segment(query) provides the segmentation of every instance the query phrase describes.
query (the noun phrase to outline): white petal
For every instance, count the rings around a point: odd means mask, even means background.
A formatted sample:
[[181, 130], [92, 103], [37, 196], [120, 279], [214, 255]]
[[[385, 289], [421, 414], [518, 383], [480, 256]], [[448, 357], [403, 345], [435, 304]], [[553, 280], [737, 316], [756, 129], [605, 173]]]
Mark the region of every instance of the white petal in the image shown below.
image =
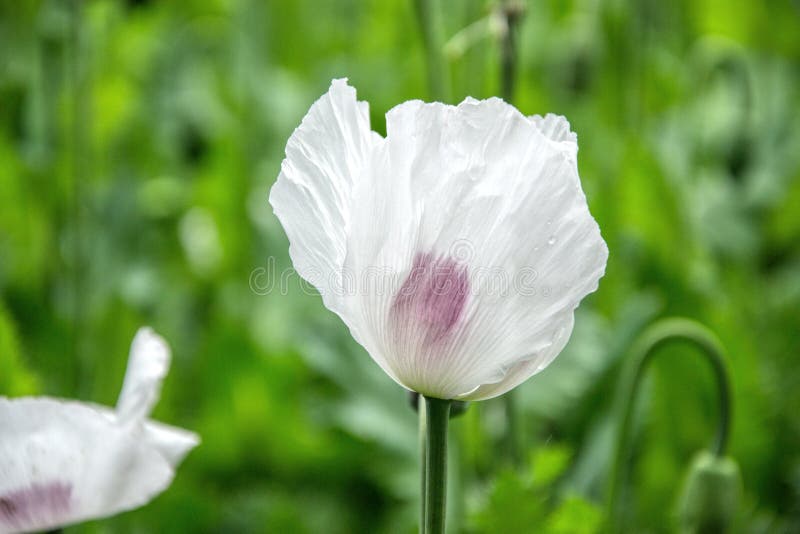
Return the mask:
[[117, 413], [120, 420], [142, 420], [150, 414], [160, 395], [161, 384], [168, 371], [170, 363], [170, 350], [164, 339], [157, 335], [152, 329], [146, 327], [140, 329], [134, 337], [131, 347], [127, 370], [117, 405]]
[[270, 201], [290, 240], [290, 254], [296, 271], [319, 290], [327, 307], [341, 314], [342, 267], [346, 253], [346, 239], [351, 223], [352, 192], [373, 147], [381, 138], [370, 130], [368, 106], [367, 102], [357, 102], [355, 90], [343, 80], [334, 80], [328, 92], [315, 103], [288, 141], [280, 175], [270, 193]]
[[[407, 279], [420, 254], [447, 261], [431, 260], [432, 265], [447, 268], [451, 259], [467, 269], [471, 290], [459, 318], [459, 327], [448, 342], [431, 344], [427, 331], [406, 332], [408, 320], [399, 335], [391, 317], [395, 294], [359, 291], [353, 322], [361, 324], [359, 341], [403, 386], [428, 395], [445, 398], [483, 398], [503, 393], [506, 384], [517, 384], [547, 364], [561, 350], [572, 329], [572, 313], [582, 298], [595, 289], [605, 267], [607, 250], [581, 190], [576, 165], [577, 143], [562, 118], [529, 119], [498, 99], [483, 101], [468, 99], [457, 107], [408, 101], [387, 113], [387, 139], [373, 157], [368, 179], [357, 188], [347, 264], [356, 274], [371, 266], [381, 266], [401, 281]], [[503, 295], [491, 294], [494, 272], [509, 286]], [[494, 388], [480, 386], [503, 382]]]
[[22, 531], [48, 529], [89, 519], [102, 517], [143, 505], [167, 487], [174, 476], [173, 465], [147, 440], [141, 438], [141, 426], [117, 423], [111, 411], [98, 410], [94, 406], [76, 402], [66, 402], [45, 398], [27, 398], [12, 400], [0, 398], [0, 492], [0, 532]]
[[[142, 422], [136, 421], [137, 424], [131, 425], [130, 432], [135, 435], [137, 440], [145, 440], [148, 446], [154, 449], [173, 467], [177, 467], [189, 452], [201, 442], [200, 437], [195, 433], [188, 430], [148, 419]], [[102, 414], [107, 418], [123, 425], [129, 424], [119, 419], [117, 411], [91, 403], [81, 403], [82, 405], [90, 407]]]
[[577, 142], [577, 135], [571, 131], [569, 123], [565, 117], [548, 113], [543, 117], [539, 115], [530, 116], [529, 119], [537, 126], [544, 136], [555, 142], [562, 143], [572, 148], [577, 152], [578, 147]]
[[176, 466], [181, 462], [191, 449], [197, 446], [200, 442], [199, 436], [194, 433], [181, 428], [175, 427], [153, 421], [149, 421], [145, 423], [144, 429], [148, 443], [157, 450], [166, 461], [172, 466]]
[[569, 340], [574, 320], [573, 312], [569, 312], [565, 318], [559, 318], [553, 323], [560, 323], [564, 325], [553, 338], [543, 351], [528, 359], [521, 359], [507, 370], [500, 381], [492, 383], [484, 383], [476, 390], [460, 397], [461, 400], [477, 401], [492, 398], [507, 392], [519, 385], [535, 374], [547, 367], [563, 349]]

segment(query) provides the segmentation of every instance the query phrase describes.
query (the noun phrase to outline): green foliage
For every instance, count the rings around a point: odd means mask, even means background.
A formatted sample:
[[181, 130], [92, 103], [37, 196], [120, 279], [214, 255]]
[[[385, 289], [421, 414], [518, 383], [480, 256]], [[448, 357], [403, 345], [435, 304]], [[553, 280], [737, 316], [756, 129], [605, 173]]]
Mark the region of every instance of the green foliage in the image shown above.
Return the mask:
[[569, 465], [571, 454], [567, 447], [550, 445], [532, 452], [529, 466], [521, 471], [505, 469], [498, 473], [482, 503], [472, 515], [472, 530], [479, 533], [502, 532], [528, 533], [541, 532], [552, 534], [589, 534], [599, 532], [603, 515], [596, 505], [573, 493], [566, 492], [563, 496], [553, 492], [553, 487], [563, 476]]
[[[170, 490], [143, 509], [68, 530], [72, 532], [414, 532], [417, 514], [417, 424], [402, 392], [351, 338], [345, 326], [293, 277], [269, 291], [257, 284], [262, 269], [280, 274], [290, 266], [287, 240], [265, 199], [279, 169], [288, 136], [333, 77], [347, 76], [369, 106], [373, 126], [383, 132], [385, 111], [404, 100], [428, 97], [425, 60], [411, 0], [0, 1], [0, 394], [47, 394], [113, 404], [120, 388], [128, 346], [137, 326], [150, 324], [171, 342], [175, 359], [154, 417], [198, 431], [204, 443], [187, 458]], [[731, 453], [742, 470], [743, 494], [734, 529], [746, 532], [792, 532], [800, 522], [800, 335], [800, 44], [796, 2], [529, 0], [520, 29], [516, 106], [526, 114], [554, 112], [566, 115], [580, 138], [579, 168], [590, 207], [610, 248], [609, 265], [598, 291], [579, 307], [572, 340], [553, 365], [518, 389], [521, 439], [535, 455], [528, 468], [508, 469], [502, 401], [475, 403], [454, 421], [450, 523], [457, 532], [597, 532], [612, 448], [612, 402], [619, 364], [637, 333], [658, 315], [687, 315], [711, 327], [729, 351], [734, 399]], [[716, 413], [712, 376], [688, 351], [678, 348], [652, 367], [635, 421], [631, 476], [623, 503], [630, 532], [665, 532], [691, 456], [712, 440]], [[498, 94], [500, 43], [488, 20], [496, 1], [432, 0], [444, 40], [480, 20], [469, 43], [445, 64], [448, 101]]]
[[16, 396], [29, 395], [35, 393], [38, 387], [36, 377], [24, 366], [17, 332], [1, 300], [0, 302], [0, 368], [2, 372], [0, 376], [0, 390], [10, 396]]

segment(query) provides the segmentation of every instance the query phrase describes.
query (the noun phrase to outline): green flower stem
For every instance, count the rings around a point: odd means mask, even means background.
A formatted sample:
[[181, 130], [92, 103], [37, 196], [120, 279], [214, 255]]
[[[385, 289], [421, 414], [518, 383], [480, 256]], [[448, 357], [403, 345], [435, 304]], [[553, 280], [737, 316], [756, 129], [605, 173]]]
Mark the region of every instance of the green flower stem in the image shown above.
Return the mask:
[[423, 534], [443, 534], [445, 524], [447, 464], [447, 442], [449, 414], [452, 401], [427, 397], [424, 397], [425, 401], [424, 411], [427, 424], [425, 434], [423, 486], [425, 492], [422, 506], [424, 519], [421, 530]]
[[420, 494], [420, 533], [425, 534], [426, 512], [427, 482], [427, 465], [426, 460], [427, 432], [426, 409], [426, 402], [419, 402], [419, 395], [415, 394], [417, 397], [417, 408], [419, 420], [420, 459], [421, 473], [420, 479], [421, 483]]
[[441, 44], [437, 29], [433, 4], [433, 0], [414, 0], [415, 9], [426, 55], [426, 63], [430, 97], [437, 101], [445, 101], [447, 97], [446, 92], [446, 71]]
[[710, 364], [717, 384], [719, 411], [719, 421], [712, 452], [719, 457], [724, 456], [728, 439], [731, 416], [731, 403], [728, 373], [723, 347], [714, 334], [704, 326], [694, 321], [680, 318], [670, 318], [658, 321], [649, 327], [634, 344], [630, 361], [623, 374], [617, 408], [620, 425], [616, 438], [614, 462], [610, 476], [607, 506], [607, 510], [610, 532], [620, 532], [618, 502], [622, 481], [625, 477], [627, 461], [629, 453], [627, 445], [632, 424], [633, 407], [639, 387], [647, 367], [658, 349], [672, 341], [687, 341], [700, 349], [702, 355]]

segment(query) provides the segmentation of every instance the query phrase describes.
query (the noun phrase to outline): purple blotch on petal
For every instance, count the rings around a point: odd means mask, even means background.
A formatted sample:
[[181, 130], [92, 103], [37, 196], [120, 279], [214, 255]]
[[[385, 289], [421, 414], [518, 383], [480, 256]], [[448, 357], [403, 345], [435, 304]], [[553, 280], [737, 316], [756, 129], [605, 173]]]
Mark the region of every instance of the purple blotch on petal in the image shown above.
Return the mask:
[[0, 494], [0, 524], [6, 524], [18, 528], [24, 528], [41, 525], [42, 520], [48, 521], [66, 516], [70, 509], [72, 485], [62, 482], [54, 482], [46, 484], [33, 484], [28, 487], [11, 491], [5, 494]]
[[466, 267], [451, 258], [437, 258], [429, 253], [418, 253], [415, 257], [411, 271], [398, 292], [391, 307], [391, 316], [395, 322], [402, 321], [405, 327], [416, 327], [427, 343], [437, 342], [449, 336], [457, 324], [463, 313], [469, 291], [469, 282]]

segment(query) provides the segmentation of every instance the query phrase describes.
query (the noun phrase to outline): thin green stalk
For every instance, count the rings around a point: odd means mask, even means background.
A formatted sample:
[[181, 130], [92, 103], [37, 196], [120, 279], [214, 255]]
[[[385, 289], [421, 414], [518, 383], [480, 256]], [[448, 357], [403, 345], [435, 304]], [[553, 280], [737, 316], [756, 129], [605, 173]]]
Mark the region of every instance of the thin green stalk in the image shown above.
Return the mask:
[[433, 0], [414, 0], [415, 11], [421, 33], [426, 56], [426, 63], [430, 97], [438, 101], [445, 101], [447, 97], [446, 92], [446, 68], [442, 50], [442, 44], [437, 29]]
[[721, 457], [725, 454], [729, 433], [731, 417], [731, 404], [729, 380], [723, 347], [712, 332], [702, 325], [694, 321], [680, 318], [671, 318], [658, 321], [647, 329], [639, 338], [632, 349], [630, 362], [623, 375], [618, 399], [617, 412], [620, 424], [616, 438], [614, 462], [610, 476], [607, 505], [609, 532], [620, 532], [618, 503], [622, 482], [626, 474], [626, 468], [629, 451], [627, 446], [632, 424], [633, 405], [637, 397], [638, 390], [647, 367], [659, 348], [673, 341], [686, 341], [700, 349], [700, 353], [711, 366], [717, 385], [719, 412], [719, 421], [712, 451], [716, 456]]
[[501, 54], [500, 61], [501, 95], [504, 100], [509, 103], [513, 103], [516, 85], [517, 73], [517, 37], [519, 24], [524, 13], [524, 5], [518, 0], [506, 0], [502, 7], [502, 15], [505, 20], [505, 32], [502, 37], [501, 44]]
[[419, 427], [420, 455], [421, 459], [420, 464], [421, 474], [420, 479], [421, 483], [420, 502], [420, 530], [421, 534], [425, 534], [426, 510], [427, 476], [426, 451], [427, 439], [426, 402], [419, 402], [419, 395], [415, 393], [412, 394], [417, 396], [417, 408], [419, 419]]
[[519, 411], [516, 400], [516, 391], [510, 390], [502, 396], [504, 407], [506, 421], [505, 438], [505, 448], [511, 463], [514, 467], [519, 467], [522, 463], [522, 457], [520, 443], [520, 422]]
[[443, 534], [445, 525], [447, 468], [447, 442], [449, 414], [452, 401], [425, 397], [425, 415], [427, 421], [425, 439], [424, 459], [425, 467], [424, 477], [425, 493], [423, 503], [423, 511], [424, 519], [422, 533], [427, 534]]
[[[500, 62], [501, 96], [508, 103], [513, 105], [517, 74], [517, 36], [519, 24], [525, 8], [516, 0], [506, 0], [502, 7], [502, 15], [505, 20], [506, 30], [502, 37], [500, 52], [501, 53]], [[506, 420], [506, 427], [505, 446], [513, 466], [518, 467], [522, 462], [522, 457], [520, 445], [521, 425], [516, 399], [516, 392], [512, 390], [504, 394], [503, 398]]]

